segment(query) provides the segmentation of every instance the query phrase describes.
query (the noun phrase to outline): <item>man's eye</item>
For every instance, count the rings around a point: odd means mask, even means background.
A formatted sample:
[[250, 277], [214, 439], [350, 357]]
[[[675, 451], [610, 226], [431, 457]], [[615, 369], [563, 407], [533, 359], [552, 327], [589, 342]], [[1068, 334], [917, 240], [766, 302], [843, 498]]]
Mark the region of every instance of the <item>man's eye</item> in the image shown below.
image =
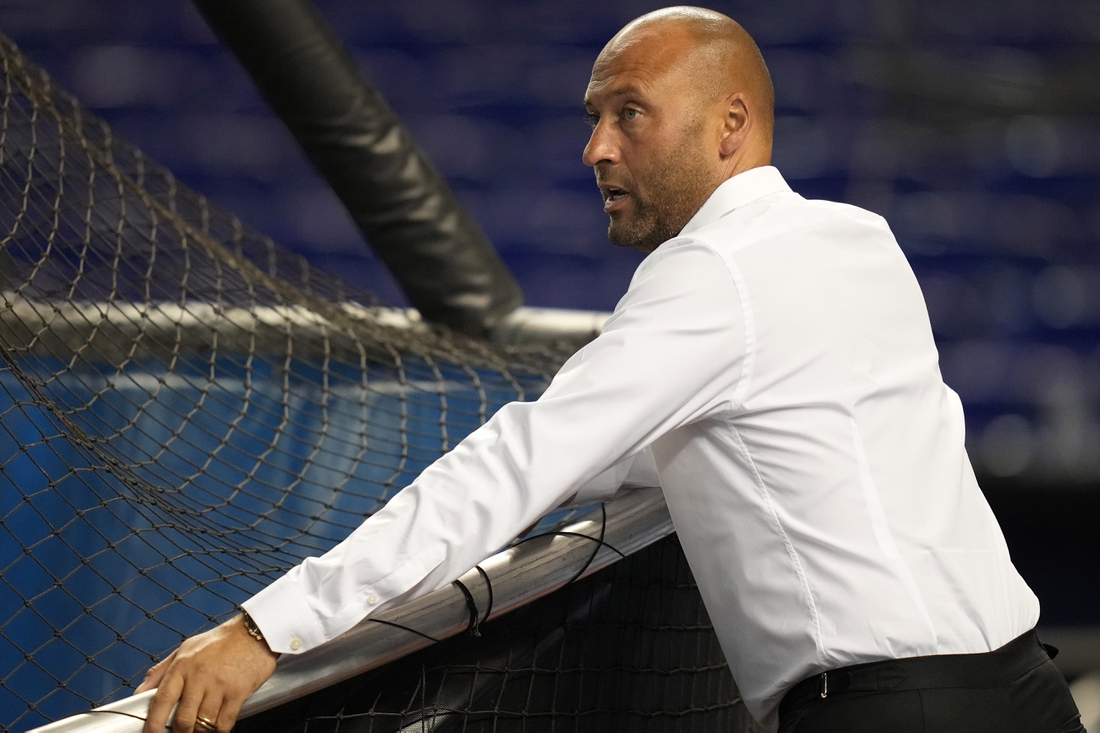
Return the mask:
[[594, 113], [587, 113], [584, 117], [585, 122], [589, 127], [594, 128], [596, 127], [600, 119], [598, 114]]
[[627, 120], [631, 120], [635, 119], [639, 114], [639, 110], [632, 108], [625, 108], [621, 114], [622, 119]]

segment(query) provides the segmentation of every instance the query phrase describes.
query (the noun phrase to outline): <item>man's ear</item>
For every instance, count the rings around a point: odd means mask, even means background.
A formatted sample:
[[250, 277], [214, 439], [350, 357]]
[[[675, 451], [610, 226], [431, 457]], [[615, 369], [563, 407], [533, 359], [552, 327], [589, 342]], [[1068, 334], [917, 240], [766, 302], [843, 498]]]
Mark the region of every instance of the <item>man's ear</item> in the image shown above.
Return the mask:
[[732, 155], [744, 144], [751, 126], [752, 120], [742, 92], [737, 92], [729, 98], [723, 127], [721, 135], [719, 151], [724, 158]]

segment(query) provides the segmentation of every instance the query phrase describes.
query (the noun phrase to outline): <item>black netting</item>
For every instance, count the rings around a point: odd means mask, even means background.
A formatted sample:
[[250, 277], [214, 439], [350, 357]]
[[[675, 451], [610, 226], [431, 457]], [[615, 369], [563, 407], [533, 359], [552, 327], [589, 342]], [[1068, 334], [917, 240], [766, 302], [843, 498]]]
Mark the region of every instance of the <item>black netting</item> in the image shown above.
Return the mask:
[[[536, 397], [567, 353], [564, 348], [520, 351], [494, 347], [426, 327], [388, 326], [392, 312], [294, 257], [184, 187], [59, 90], [6, 39], [0, 39], [3, 97], [0, 124], [0, 555], [0, 729], [25, 730], [128, 694], [145, 669], [185, 637], [218, 621], [288, 567], [333, 545], [430, 463], [508, 401]], [[528, 656], [543, 665], [555, 631], [532, 628]], [[489, 681], [489, 686], [514, 691], [516, 682]], [[707, 656], [707, 675], [721, 662]]]
[[507, 616], [480, 626], [481, 637], [458, 637], [298, 701], [242, 721], [237, 728], [241, 733], [394, 733], [398, 731], [567, 733], [578, 731], [747, 731], [755, 729], [742, 704], [677, 539], [671, 536], [610, 567]]

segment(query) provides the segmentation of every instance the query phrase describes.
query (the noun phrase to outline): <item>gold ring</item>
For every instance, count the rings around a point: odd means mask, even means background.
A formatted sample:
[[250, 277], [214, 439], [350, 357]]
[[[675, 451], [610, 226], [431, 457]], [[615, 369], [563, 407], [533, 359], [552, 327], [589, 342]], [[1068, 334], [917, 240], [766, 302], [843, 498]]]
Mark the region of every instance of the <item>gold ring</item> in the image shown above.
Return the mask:
[[198, 716], [196, 722], [207, 728], [211, 730], [216, 730], [216, 724], [207, 718], [203, 716]]

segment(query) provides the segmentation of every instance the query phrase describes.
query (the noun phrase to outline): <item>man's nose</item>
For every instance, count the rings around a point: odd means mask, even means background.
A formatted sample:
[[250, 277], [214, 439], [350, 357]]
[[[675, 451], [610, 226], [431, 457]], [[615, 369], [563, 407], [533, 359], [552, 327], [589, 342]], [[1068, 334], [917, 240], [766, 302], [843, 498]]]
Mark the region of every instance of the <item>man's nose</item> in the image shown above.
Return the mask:
[[599, 121], [593, 130], [590, 139], [583, 152], [582, 159], [585, 165], [594, 167], [601, 163], [614, 163], [618, 161], [619, 153], [618, 147], [611, 132], [603, 121]]

